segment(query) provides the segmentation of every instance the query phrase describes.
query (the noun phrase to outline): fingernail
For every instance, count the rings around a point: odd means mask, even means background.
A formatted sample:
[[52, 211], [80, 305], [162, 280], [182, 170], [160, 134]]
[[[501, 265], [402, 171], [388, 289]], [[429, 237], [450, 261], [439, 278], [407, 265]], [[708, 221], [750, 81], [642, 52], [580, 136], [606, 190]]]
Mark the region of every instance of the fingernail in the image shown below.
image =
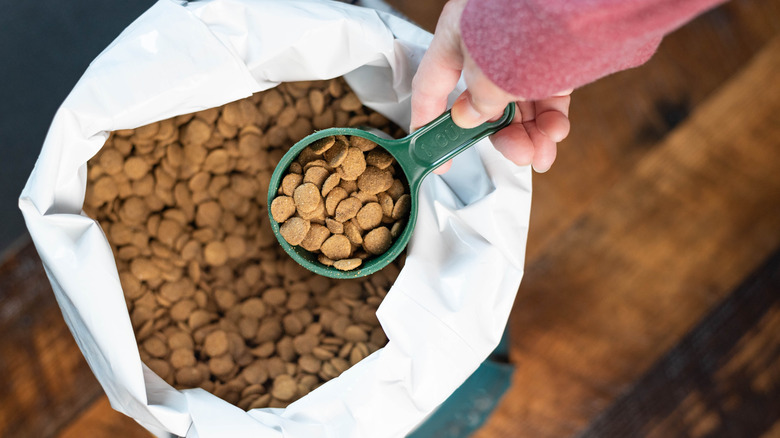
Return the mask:
[[532, 164], [532, 168], [538, 173], [543, 173], [547, 172], [550, 168], [550, 166], [538, 166], [534, 164]]

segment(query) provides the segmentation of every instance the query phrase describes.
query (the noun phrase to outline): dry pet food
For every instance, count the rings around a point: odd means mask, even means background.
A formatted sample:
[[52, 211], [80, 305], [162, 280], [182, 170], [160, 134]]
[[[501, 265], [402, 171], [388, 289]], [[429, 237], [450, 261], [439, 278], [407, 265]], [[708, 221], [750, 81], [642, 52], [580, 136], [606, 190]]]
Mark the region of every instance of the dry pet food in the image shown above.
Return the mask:
[[283, 177], [277, 196], [271, 204], [271, 213], [274, 220], [280, 224], [280, 234], [290, 245], [299, 246], [318, 255], [318, 262], [345, 271], [359, 268], [367, 258], [379, 255], [388, 250], [405, 225], [409, 212], [411, 199], [400, 177], [403, 173], [391, 155], [372, 141], [361, 137], [337, 135], [322, 138], [305, 147]]
[[[270, 174], [292, 144], [315, 130], [337, 126], [371, 125], [395, 136], [403, 134], [384, 117], [363, 107], [341, 78], [329, 81], [282, 84], [278, 87], [226, 105], [111, 134], [102, 150], [89, 162], [85, 212], [99, 221], [112, 247], [142, 360], [176, 389], [200, 387], [244, 409], [286, 406], [386, 344], [386, 338], [374, 313], [399, 272], [400, 261], [361, 280], [335, 280], [312, 274], [295, 263], [279, 246], [271, 231], [266, 204]], [[354, 269], [361, 259], [353, 257], [355, 242], [365, 240], [366, 249], [381, 251], [398, 220], [384, 218], [403, 217], [403, 185], [393, 177], [390, 188], [356, 199], [339, 208], [339, 203], [357, 191], [376, 191], [388, 184], [386, 175], [379, 182], [360, 179], [369, 168], [390, 169], [386, 157], [366, 143], [331, 139], [310, 147], [311, 155], [293, 166], [272, 206], [274, 219], [284, 223], [284, 237], [310, 250], [330, 255], [340, 269]], [[345, 223], [326, 218], [337, 211], [350, 217]], [[381, 211], [380, 225], [368, 232], [364, 227], [376, 224]], [[344, 170], [333, 174], [336, 165]]]

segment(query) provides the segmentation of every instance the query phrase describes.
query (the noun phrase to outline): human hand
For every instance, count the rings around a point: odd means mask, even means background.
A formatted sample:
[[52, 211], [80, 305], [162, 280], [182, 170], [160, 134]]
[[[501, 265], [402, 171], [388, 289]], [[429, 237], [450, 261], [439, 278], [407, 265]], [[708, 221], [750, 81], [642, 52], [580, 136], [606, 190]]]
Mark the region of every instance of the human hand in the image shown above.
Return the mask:
[[[462, 128], [470, 128], [499, 117], [510, 102], [517, 101], [517, 113], [512, 123], [491, 137], [494, 146], [507, 158], [518, 165], [532, 164], [536, 172], [546, 172], [554, 162], [557, 152], [557, 144], [568, 135], [570, 127], [568, 116], [571, 89], [544, 99], [526, 102], [522, 97], [509, 94], [492, 82], [481, 70], [469, 55], [460, 35], [460, 18], [467, 0], [450, 0], [445, 6], [439, 19], [431, 45], [422, 60], [412, 83], [412, 100], [411, 129], [415, 130], [431, 121], [446, 110], [448, 95], [456, 86], [462, 72], [468, 89], [457, 98], [451, 110], [453, 121]], [[433, 172], [441, 174], [449, 169], [451, 162], [447, 162]]]

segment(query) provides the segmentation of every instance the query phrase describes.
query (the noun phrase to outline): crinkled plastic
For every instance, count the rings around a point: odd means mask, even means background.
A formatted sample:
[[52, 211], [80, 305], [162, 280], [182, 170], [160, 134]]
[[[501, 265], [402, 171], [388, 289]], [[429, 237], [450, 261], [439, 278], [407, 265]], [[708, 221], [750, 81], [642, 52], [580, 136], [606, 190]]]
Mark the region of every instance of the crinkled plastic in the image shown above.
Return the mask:
[[408, 126], [411, 78], [432, 35], [394, 16], [345, 4], [295, 0], [220, 0], [185, 3], [160, 0], [126, 29], [93, 62], [56, 113], [34, 169], [20, 197], [19, 204], [66, 321], [84, 355], [114, 407], [160, 436], [215, 437], [401, 437], [422, 421], [472, 373], [499, 342], [522, 276], [531, 196], [530, 168], [518, 168], [499, 156], [487, 139], [457, 158], [451, 171], [443, 177], [431, 175], [422, 188], [418, 220], [405, 267], [377, 312], [388, 338], [389, 344], [287, 408], [244, 411], [200, 389], [176, 391], [141, 363], [110, 245], [99, 225], [82, 212], [88, 161], [102, 147], [110, 131], [141, 126], [151, 122], [220, 105], [288, 81], [334, 78], [343, 74], [363, 102], [403, 126]]

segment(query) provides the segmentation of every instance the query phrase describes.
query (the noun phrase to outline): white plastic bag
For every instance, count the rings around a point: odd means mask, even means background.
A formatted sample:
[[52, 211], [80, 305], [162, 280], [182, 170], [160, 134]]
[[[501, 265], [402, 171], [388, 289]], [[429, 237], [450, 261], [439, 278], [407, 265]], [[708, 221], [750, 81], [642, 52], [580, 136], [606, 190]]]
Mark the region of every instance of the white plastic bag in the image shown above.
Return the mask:
[[287, 408], [244, 411], [200, 389], [176, 391], [141, 363], [110, 246], [98, 224], [82, 213], [86, 182], [86, 162], [102, 147], [110, 131], [141, 126], [159, 120], [224, 104], [287, 81], [325, 79], [344, 75], [362, 101], [402, 126], [408, 126], [411, 78], [432, 36], [407, 22], [377, 11], [336, 3], [299, 0], [220, 0], [185, 3], [161, 0], [124, 31], [90, 66], [58, 111], [19, 203], [65, 318], [79, 346], [114, 407], [160, 436], [215, 437], [401, 437], [422, 421], [466, 379], [498, 344], [522, 276], [530, 202], [530, 168], [518, 168], [501, 157], [486, 140], [459, 156], [446, 177], [431, 176], [423, 186], [418, 220], [405, 267], [377, 312], [389, 340], [388, 345]]

